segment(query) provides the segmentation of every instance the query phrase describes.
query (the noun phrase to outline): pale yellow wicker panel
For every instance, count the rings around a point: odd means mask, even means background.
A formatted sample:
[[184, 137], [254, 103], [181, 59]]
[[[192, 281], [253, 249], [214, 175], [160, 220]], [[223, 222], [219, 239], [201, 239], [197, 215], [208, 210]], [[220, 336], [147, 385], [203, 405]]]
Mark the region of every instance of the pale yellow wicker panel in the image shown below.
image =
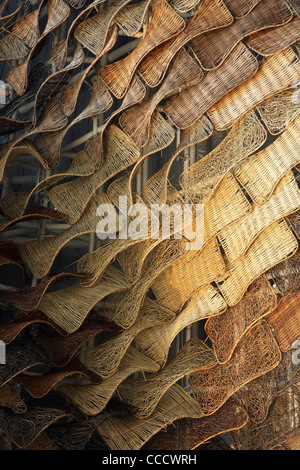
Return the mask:
[[187, 306], [178, 314], [174, 320], [167, 324], [150, 328], [138, 334], [135, 339], [136, 343], [144, 352], [148, 356], [161, 365], [166, 363], [170, 347], [172, 342], [179, 332], [191, 324], [198, 321], [218, 315], [226, 311], [227, 305], [222, 297], [213, 286], [210, 284], [201, 288], [193, 294]]
[[135, 411], [134, 415], [138, 418], [144, 419], [150, 416], [155, 409], [160, 399], [170, 387], [183, 377], [191, 373], [196, 371], [209, 369], [216, 365], [216, 360], [212, 350], [203, 341], [198, 338], [193, 338], [184, 345], [170, 362], [169, 362], [159, 371], [148, 375], [144, 378], [130, 378], [124, 381], [119, 387], [119, 392], [121, 400], [134, 407]]
[[245, 117], [236, 123], [220, 144], [207, 155], [192, 165], [180, 175], [180, 184], [192, 202], [205, 204], [210, 198], [225, 175], [238, 163], [259, 149], [265, 142], [267, 138], [267, 132], [253, 111], [250, 111]]
[[138, 450], [154, 435], [161, 430], [167, 425], [172, 423], [178, 419], [191, 417], [192, 418], [199, 418], [203, 416], [196, 401], [179, 385], [175, 384], [163, 395], [156, 408], [150, 417], [145, 419], [140, 419], [135, 417], [121, 418], [110, 418], [104, 421], [98, 428], [99, 433], [111, 450]]
[[179, 311], [185, 303], [198, 288], [218, 279], [225, 273], [225, 264], [216, 238], [214, 239], [206, 245], [202, 251], [189, 251], [176, 261], [171, 264], [163, 273], [156, 278], [151, 287], [158, 301], [158, 302], [174, 311]]
[[218, 281], [218, 286], [222, 295], [229, 306], [235, 306], [242, 298], [250, 284], [257, 278], [273, 266], [290, 257], [298, 250], [298, 243], [291, 230], [284, 219], [282, 219], [266, 228], [257, 238], [249, 249], [244, 257], [234, 262], [225, 274], [223, 278]]
[[298, 80], [300, 71], [300, 60], [295, 53], [292, 48], [288, 48], [283, 51], [269, 57], [262, 63], [258, 72], [249, 80], [235, 89], [222, 99], [208, 111], [209, 116], [215, 126], [218, 130], [222, 130], [230, 128], [236, 120], [241, 118], [247, 111], [260, 103], [265, 99], [275, 94], [288, 88]]
[[258, 206], [254, 204], [252, 212], [244, 218], [239, 220], [221, 231], [218, 236], [220, 242], [230, 263], [242, 257], [250, 246], [264, 229], [274, 222], [298, 210], [300, 206], [300, 191], [297, 182], [291, 170], [280, 182], [271, 198], [265, 204]]
[[165, 326], [174, 319], [175, 314], [169, 310], [163, 307], [146, 297], [144, 302], [133, 325], [125, 330], [121, 333], [103, 342], [99, 345], [89, 348], [83, 349], [78, 355], [79, 359], [88, 369], [93, 371], [97, 374], [104, 378], [110, 377], [115, 373], [131, 343], [139, 333], [150, 328], [151, 330], [158, 325]]
[[298, 164], [300, 159], [299, 144], [300, 117], [298, 114], [290, 123], [286, 130], [274, 142], [264, 149], [248, 158], [235, 168], [234, 174], [237, 179], [256, 204], [265, 204], [271, 196], [277, 185], [281, 179], [287, 172]]
[[139, 372], [154, 372], [158, 370], [158, 365], [148, 357], [140, 353], [133, 346], [129, 346], [124, 356], [116, 373], [111, 377], [103, 379], [100, 384], [64, 384], [59, 386], [57, 390], [59, 393], [72, 402], [85, 414], [91, 416], [99, 414], [105, 407], [108, 403], [110, 399], [116, 391], [119, 384], [132, 374]]

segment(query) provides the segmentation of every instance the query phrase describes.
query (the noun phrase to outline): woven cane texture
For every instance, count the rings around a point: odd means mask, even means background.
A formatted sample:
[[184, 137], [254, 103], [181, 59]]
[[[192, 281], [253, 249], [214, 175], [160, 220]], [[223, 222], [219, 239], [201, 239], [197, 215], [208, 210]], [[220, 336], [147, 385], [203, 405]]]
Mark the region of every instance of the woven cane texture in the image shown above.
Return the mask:
[[222, 130], [230, 128], [236, 120], [241, 118], [245, 113], [263, 101], [267, 98], [288, 88], [296, 81], [299, 74], [300, 60], [291, 48], [288, 48], [283, 51], [268, 57], [261, 65], [257, 73], [252, 78], [229, 93], [207, 112], [217, 130]]
[[14, 25], [12, 30], [14, 35], [18, 37], [22, 41], [30, 48], [34, 47], [38, 40], [40, 36], [39, 21], [39, 17], [40, 11], [38, 9], [24, 16], [17, 21]]
[[181, 48], [193, 38], [207, 31], [214, 30], [227, 26], [233, 22], [233, 18], [229, 11], [222, 0], [203, 0], [193, 16], [186, 24], [186, 26], [182, 32], [169, 40], [164, 44], [156, 48], [146, 56], [139, 66], [138, 70], [148, 86], [153, 87], [157, 86], [162, 80], [172, 59], [177, 52]]
[[96, 415], [103, 410], [121, 383], [129, 376], [138, 372], [154, 372], [158, 370], [158, 365], [149, 358], [142, 354], [135, 348], [133, 346], [129, 346], [116, 372], [111, 377], [103, 378], [100, 384], [63, 384], [58, 387], [57, 392], [77, 406], [81, 411], [90, 416]]
[[127, 57], [105, 67], [101, 70], [100, 75], [112, 93], [118, 98], [122, 98], [127, 91], [134, 74], [143, 58], [152, 50], [164, 42], [184, 29], [185, 23], [182, 17], [164, 0], [156, 0], [153, 5], [151, 18], [145, 35], [139, 44]]
[[136, 336], [135, 340], [138, 345], [144, 352], [148, 356], [162, 366], [166, 363], [168, 357], [170, 346], [176, 336], [186, 327], [198, 321], [218, 315], [226, 311], [227, 306], [223, 298], [211, 284], [201, 288], [193, 294], [186, 307], [178, 314], [174, 320], [165, 325], [161, 325], [147, 329], [141, 332]]
[[273, 135], [277, 135], [284, 131], [288, 125], [290, 121], [292, 121], [295, 115], [299, 113], [300, 108], [300, 104], [298, 100], [294, 98], [295, 89], [292, 88], [278, 94], [276, 94], [262, 103], [256, 107], [257, 112], [258, 112], [262, 119], [269, 132]]
[[218, 146], [201, 159], [192, 165], [181, 174], [179, 179], [182, 189], [187, 193], [190, 200], [194, 203], [200, 203], [205, 204], [210, 198], [225, 175], [241, 161], [256, 151], [266, 142], [267, 136], [267, 132], [258, 119], [254, 112], [250, 111], [245, 117], [238, 121], [228, 133]]
[[247, 423], [249, 418], [245, 410], [235, 399], [231, 398], [213, 415], [200, 418], [189, 418], [178, 420], [167, 426], [165, 430], [159, 432], [148, 441], [142, 450], [190, 450], [197, 449], [204, 443], [216, 436], [242, 427]]
[[80, 352], [78, 356], [81, 362], [90, 370], [92, 370], [104, 378], [111, 377], [116, 371], [129, 346], [139, 333], [145, 330], [154, 328], [158, 325], [163, 325], [163, 327], [174, 319], [175, 314], [167, 309], [152, 301], [146, 298], [139, 312], [135, 322], [131, 327], [126, 329], [120, 334], [92, 348], [86, 349]]
[[285, 25], [279, 27], [269, 28], [267, 30], [261, 31], [257, 33], [252, 34], [247, 38], [246, 42], [247, 46], [263, 56], [269, 56], [278, 52], [290, 46], [294, 43], [299, 40], [299, 28], [300, 22], [299, 17], [296, 17], [291, 21]]
[[167, 425], [172, 423], [178, 419], [187, 418], [200, 418], [202, 415], [196, 402], [183, 388], [175, 383], [163, 396], [158, 403], [153, 413], [149, 418], [141, 419], [135, 417], [121, 418], [111, 418], [100, 424], [97, 430], [111, 450], [138, 450], [150, 440], [150, 438], [163, 429]]
[[197, 289], [218, 279], [225, 274], [225, 264], [216, 239], [214, 239], [207, 244], [203, 250], [189, 251], [177, 260], [172, 263], [168, 268], [153, 281], [151, 287], [159, 303], [176, 312], [180, 310], [185, 303]]
[[264, 317], [276, 307], [277, 303], [277, 297], [273, 289], [266, 276], [262, 275], [251, 284], [241, 300], [237, 305], [228, 308], [220, 315], [209, 317], [205, 323], [205, 330], [211, 342], [218, 363], [223, 364], [229, 361], [233, 354], [235, 349], [246, 333], [253, 325]]
[[291, 230], [283, 218], [268, 227], [258, 236], [245, 255], [245, 256], [232, 263], [223, 277], [217, 281], [221, 293], [229, 306], [235, 306], [242, 298], [247, 289], [254, 280], [274, 266], [284, 260], [292, 256], [298, 250], [298, 243]]
[[296, 294], [300, 287], [299, 264], [300, 256], [299, 249], [293, 256], [277, 264], [268, 270], [268, 275], [276, 287], [277, 292], [280, 297], [290, 297]]
[[[177, 95], [169, 99], [164, 105], [164, 112], [170, 118], [177, 128], [183, 129], [190, 126], [222, 98], [239, 85], [252, 77], [258, 71], [258, 61], [245, 45], [240, 42], [232, 52], [222, 66], [206, 75], [204, 79], [198, 83], [182, 91]], [[243, 74], [240, 71], [242, 66]]]
[[194, 38], [191, 42], [191, 46], [197, 57], [202, 67], [206, 70], [210, 70], [220, 66], [228, 55], [238, 43], [249, 35], [253, 33], [273, 26], [285, 24], [292, 20], [293, 15], [290, 9], [286, 3], [279, 3], [274, 0], [266, 2], [262, 1], [247, 15], [240, 19], [235, 20], [231, 25], [221, 31], [213, 32], [209, 32], [201, 36]]
[[298, 15], [299, 18], [300, 16], [300, 6], [298, 0], [287, 0], [287, 2], [290, 6], [294, 13], [295, 11], [296, 15]]
[[281, 352], [273, 334], [270, 328], [266, 322], [262, 321], [250, 329], [239, 344], [231, 358], [226, 364], [218, 364], [214, 367], [205, 371], [199, 371], [190, 375], [189, 380], [190, 386], [201, 411], [205, 415], [210, 415], [217, 411], [226, 401], [230, 397], [238, 390], [252, 380], [266, 373], [276, 367], [281, 362]]
[[128, 379], [121, 383], [118, 390], [122, 401], [132, 406], [136, 409], [135, 414], [136, 417], [144, 419], [148, 417], [152, 414], [160, 399], [173, 384], [186, 375], [201, 370], [206, 370], [211, 368], [217, 363], [211, 350], [203, 341], [198, 338], [193, 338], [184, 345], [183, 347], [171, 361], [165, 365], [163, 369], [155, 373], [147, 375], [146, 378]]
[[252, 10], [261, 0], [241, 0], [243, 1], [237, 0], [224, 0], [224, 2], [235, 18], [240, 18], [249, 14]]
[[174, 9], [180, 13], [184, 13], [188, 12], [197, 6], [199, 2], [199, 0], [171, 0], [170, 3]]
[[127, 5], [123, 6], [114, 19], [115, 22], [127, 36], [133, 36], [140, 31], [143, 25], [151, 0], [143, 0], [137, 4]]
[[257, 204], [264, 204], [269, 200], [279, 182], [286, 173], [299, 163], [298, 150], [299, 149], [297, 136], [299, 135], [300, 117], [296, 116], [289, 124], [286, 130], [271, 144], [264, 149], [249, 157], [235, 168], [234, 175], [250, 196], [253, 202]]
[[218, 236], [220, 242], [230, 263], [240, 258], [246, 253], [248, 249], [262, 231], [274, 222], [286, 216], [299, 210], [300, 200], [300, 193], [298, 185], [291, 170], [282, 179], [277, 186], [275, 191], [268, 201], [262, 205], [254, 205], [253, 209], [250, 214], [234, 223], [220, 232]]

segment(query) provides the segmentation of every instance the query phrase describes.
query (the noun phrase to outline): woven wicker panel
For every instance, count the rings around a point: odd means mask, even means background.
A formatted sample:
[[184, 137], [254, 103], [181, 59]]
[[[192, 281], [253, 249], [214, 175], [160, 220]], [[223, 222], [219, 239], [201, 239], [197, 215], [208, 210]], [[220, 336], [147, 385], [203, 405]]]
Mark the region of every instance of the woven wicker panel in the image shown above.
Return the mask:
[[200, 203], [204, 204], [208, 202], [225, 175], [241, 161], [259, 149], [265, 142], [267, 138], [267, 132], [258, 119], [254, 112], [250, 111], [244, 118], [237, 122], [218, 146], [201, 159], [192, 165], [180, 175], [179, 181], [181, 186], [193, 203]]
[[6, 383], [6, 384], [0, 387], [0, 405], [1, 407], [5, 407], [10, 409], [15, 413], [22, 413], [26, 411], [26, 404], [22, 397], [21, 399], [20, 393], [17, 388], [13, 384], [9, 383]]
[[152, 114], [159, 103], [170, 93], [182, 87], [186, 87], [201, 80], [203, 76], [203, 72], [196, 62], [187, 52], [183, 47], [178, 53], [170, 66], [169, 72], [164, 82], [156, 93], [140, 104], [129, 109], [121, 114], [119, 121], [122, 128], [134, 141], [139, 146], [145, 146], [149, 140], [149, 126]]
[[146, 298], [139, 312], [135, 322], [131, 327], [126, 329], [120, 334], [94, 347], [86, 349], [80, 352], [78, 356], [80, 360], [88, 369], [93, 371], [104, 378], [111, 377], [116, 371], [129, 346], [138, 334], [142, 331], [155, 328], [158, 325], [162, 325], [163, 328], [174, 319], [175, 314], [169, 310]]
[[230, 263], [242, 257], [250, 246], [264, 229], [277, 220], [299, 210], [300, 204], [300, 193], [298, 184], [291, 170], [282, 179], [277, 186], [275, 191], [268, 201], [262, 205], [254, 205], [253, 209], [250, 214], [234, 223], [220, 232], [218, 236], [220, 242]]
[[251, 284], [241, 300], [237, 305], [230, 307], [221, 315], [209, 317], [205, 323], [205, 330], [211, 342], [218, 363], [223, 364], [230, 360], [238, 344], [246, 333], [255, 323], [266, 315], [276, 307], [277, 303], [277, 297], [266, 276], [262, 275]]
[[142, 28], [151, 0], [143, 0], [136, 4], [126, 5], [119, 11], [114, 19], [115, 22], [124, 33], [128, 36], [134, 36]]
[[284, 446], [284, 450], [299, 450], [300, 448], [300, 431], [298, 430], [289, 437], [288, 438], [283, 444]]
[[40, 8], [39, 8], [20, 18], [14, 25], [12, 29], [13, 34], [16, 36], [30, 48], [34, 47], [38, 40], [40, 36], [39, 19], [40, 12]]
[[202, 415], [196, 402], [183, 388], [175, 383], [163, 396], [158, 403], [154, 411], [150, 417], [145, 419], [140, 419], [135, 417], [121, 418], [112, 418], [105, 421], [98, 427], [98, 432], [111, 450], [139, 450], [144, 445], [157, 433], [168, 425], [179, 419], [186, 418], [200, 418]]
[[139, 333], [135, 338], [136, 343], [144, 352], [144, 353], [162, 366], [166, 363], [168, 356], [171, 344], [176, 336], [185, 328], [193, 323], [216, 315], [218, 316], [226, 310], [227, 306], [224, 300], [212, 285], [210, 284], [201, 288], [194, 293], [187, 306], [178, 314], [174, 320], [167, 324], [152, 327]]
[[236, 446], [237, 450], [253, 450], [257, 449], [264, 450], [269, 450], [285, 442], [293, 432], [299, 431], [298, 423], [293, 418], [299, 405], [299, 383], [298, 386], [288, 389], [277, 397], [273, 402], [266, 419], [260, 423], [255, 423], [250, 420], [244, 427], [231, 433], [231, 436]]
[[280, 394], [289, 387], [299, 382], [299, 367], [293, 360], [292, 354], [290, 352], [282, 354], [282, 359], [279, 365], [272, 370], [252, 381], [238, 391], [236, 395], [240, 402], [244, 406], [251, 421], [258, 423], [262, 422], [266, 419], [273, 400]]
[[[4, 231], [9, 227], [27, 220], [38, 220], [43, 219], [59, 221], [63, 221], [66, 219], [66, 215], [61, 213], [58, 211], [42, 206], [34, 206], [33, 208], [28, 210], [23, 216], [12, 219], [8, 218], [8, 214], [5, 214], [8, 220], [0, 223], [0, 232]], [[4, 214], [3, 207], [2, 209]]]
[[164, 164], [160, 170], [148, 179], [143, 188], [143, 198], [149, 203], [166, 203], [168, 194], [168, 185], [169, 175], [173, 164], [183, 151], [190, 146], [207, 140], [213, 134], [213, 126], [206, 116], [203, 116], [192, 125], [185, 129], [182, 134], [179, 145], [176, 148], [170, 159]]
[[104, 409], [120, 384], [130, 375], [139, 372], [154, 372], [158, 370], [158, 365], [153, 361], [139, 352], [133, 346], [129, 346], [116, 372], [110, 377], [102, 380], [101, 384], [63, 384], [58, 387], [57, 392], [73, 403], [85, 414], [91, 416], [96, 415]]
[[224, 96], [240, 84], [253, 76], [258, 71], [258, 62], [252, 53], [248, 50], [244, 44], [240, 43], [232, 52], [222, 66], [220, 66], [217, 70], [209, 72], [202, 81], [184, 90], [177, 95], [171, 98], [165, 103], [163, 108], [165, 112], [176, 126], [178, 128], [183, 129], [191, 125]]
[[282, 50], [288, 47], [300, 39], [299, 27], [300, 23], [300, 19], [296, 16], [293, 20], [285, 25], [279, 27], [269, 28], [267, 30], [255, 33], [250, 35], [246, 41], [247, 46], [263, 56], [269, 56]]
[[186, 23], [165, 0], [155, 0], [152, 10], [152, 15], [145, 35], [137, 47], [126, 57], [112, 64], [109, 64], [100, 71], [101, 76], [112, 93], [118, 98], [122, 98], [126, 93], [135, 72], [143, 58], [152, 50], [164, 42], [184, 29]]
[[248, 421], [248, 415], [242, 406], [235, 400], [231, 398], [213, 415], [200, 418], [189, 418], [177, 420], [163, 430], [159, 432], [154, 436], [143, 446], [142, 450], [194, 450], [192, 449], [202, 450], [199, 446], [209, 440], [210, 442], [216, 436], [244, 426]]
[[49, 198], [55, 207], [62, 212], [68, 215], [68, 221], [73, 224], [79, 219], [93, 195], [105, 182], [121, 171], [128, 167], [136, 161], [140, 154], [139, 150], [134, 144], [130, 137], [125, 134], [122, 130], [118, 129], [115, 125], [111, 125], [107, 131], [105, 144], [106, 158], [100, 169], [95, 171], [91, 176], [83, 177], [77, 179], [57, 186], [49, 191]]
[[[78, 221], [61, 232], [56, 235], [52, 235], [44, 239], [29, 240], [20, 246], [20, 251], [23, 261], [38, 280], [48, 274], [60, 250], [70, 241], [77, 236], [88, 233], [96, 233], [97, 225], [101, 219], [97, 215], [97, 209], [99, 205], [110, 203], [105, 193], [100, 193], [91, 199], [86, 210]], [[116, 223], [116, 230], [118, 231], [119, 225], [119, 221], [117, 218]]]
[[157, 86], [163, 78], [172, 59], [179, 49], [196, 36], [208, 31], [227, 26], [233, 22], [233, 18], [229, 11], [222, 0], [203, 0], [191, 19], [189, 19], [183, 31], [160, 46], [155, 48], [151, 53], [146, 56], [139, 66], [138, 69], [146, 83], [152, 87]]
[[216, 412], [226, 401], [232, 395], [243, 386], [252, 380], [266, 373], [276, 367], [281, 362], [281, 353], [278, 345], [267, 323], [263, 321], [256, 325], [247, 333], [239, 344], [231, 358], [226, 364], [218, 364], [214, 367], [205, 371], [200, 371], [190, 375], [189, 382], [195, 398], [199, 405], [201, 412], [205, 415], [210, 415]]
[[300, 123], [300, 116], [298, 115], [290, 122], [286, 130], [278, 137], [276, 141], [259, 152], [248, 158], [237, 166], [234, 171], [234, 175], [250, 196], [253, 202], [257, 204], [264, 204], [269, 200], [279, 182], [286, 173], [299, 163], [299, 146], [298, 139]]
[[230, 128], [236, 120], [241, 118], [245, 113], [263, 101], [267, 98], [288, 88], [297, 81], [299, 76], [300, 60], [291, 48], [288, 48], [283, 51], [269, 57], [261, 65], [260, 69], [252, 78], [229, 93], [208, 111], [208, 115], [217, 129], [222, 130]]
[[300, 273], [299, 269], [300, 255], [299, 249], [292, 257], [279, 263], [273, 267], [268, 271], [268, 275], [273, 282], [276, 287], [279, 296], [291, 297], [296, 294], [300, 287]]
[[207, 70], [213, 69], [221, 65], [230, 52], [239, 42], [254, 32], [274, 26], [285, 24], [292, 20], [293, 16], [291, 11], [287, 4], [283, 2], [279, 3], [275, 0], [270, 0], [267, 2], [259, 2], [257, 6], [246, 16], [240, 19], [234, 21], [234, 23], [226, 28], [222, 31], [210, 32], [196, 38], [191, 41], [191, 46], [199, 61], [202, 67]]
[[104, 332], [110, 332], [114, 334], [118, 334], [122, 332], [121, 328], [116, 325], [112, 322], [108, 320], [98, 312], [92, 309], [80, 327], [73, 333], [68, 335], [53, 331], [47, 332], [37, 327], [33, 333], [33, 335], [36, 343], [43, 352], [49, 357], [52, 364], [57, 367], [65, 367], [69, 362], [89, 340], [93, 338], [97, 335]]
[[228, 269], [223, 278], [218, 280], [218, 286], [228, 305], [233, 306], [237, 304], [242, 298], [247, 289], [254, 280], [273, 266], [290, 257], [298, 250], [298, 243], [292, 232], [284, 219], [272, 224], [263, 231], [256, 239], [243, 258], [235, 261]]
[[147, 375], [146, 378], [128, 379], [121, 383], [118, 390], [122, 401], [134, 407], [136, 411], [134, 413], [137, 418], [145, 419], [151, 415], [156, 407], [160, 399], [173, 384], [183, 377], [197, 371], [207, 370], [215, 366], [216, 361], [211, 349], [199, 338], [193, 338], [187, 342], [170, 362], [164, 366], [164, 368], [155, 373]]
[[292, 297], [282, 298], [279, 303], [277, 308], [270, 312], [266, 318], [267, 322], [273, 327], [276, 338], [281, 349], [284, 352], [291, 350], [295, 341], [299, 340], [299, 310], [298, 306], [300, 297], [300, 292]]
[[300, 8], [299, 1], [297, 0], [287, 0], [287, 2], [290, 6], [292, 10], [297, 14], [295, 15], [299, 15], [297, 16], [300, 17]]
[[226, 5], [234, 16], [236, 18], [240, 18], [249, 14], [252, 10], [261, 0], [224, 0], [224, 1]]
[[179, 311], [185, 303], [197, 289], [223, 276], [225, 269], [225, 264], [216, 239], [211, 240], [202, 251], [189, 251], [179, 259], [173, 262], [169, 268], [164, 270], [162, 274], [156, 277], [151, 287], [159, 303], [175, 311]]
[[40, 304], [40, 310], [49, 318], [68, 333], [74, 333], [80, 327], [90, 311], [102, 299], [114, 292], [127, 289], [129, 286], [121, 272], [116, 268], [109, 266], [106, 270], [102, 278], [93, 286], [89, 288], [81, 287], [80, 282], [66, 288], [51, 292], [45, 294]]
[[18, 37], [11, 33], [9, 33], [0, 39], [0, 48], [1, 52], [0, 59], [1, 62], [13, 60], [20, 60], [24, 58], [28, 53], [28, 49], [26, 45]]

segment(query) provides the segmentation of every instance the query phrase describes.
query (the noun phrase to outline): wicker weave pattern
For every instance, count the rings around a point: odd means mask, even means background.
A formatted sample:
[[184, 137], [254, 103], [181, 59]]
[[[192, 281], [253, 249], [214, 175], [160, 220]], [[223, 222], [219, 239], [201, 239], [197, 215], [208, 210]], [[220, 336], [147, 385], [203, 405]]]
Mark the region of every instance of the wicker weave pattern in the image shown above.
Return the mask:
[[249, 14], [252, 10], [261, 0], [225, 0], [226, 5], [234, 16], [236, 18], [240, 18]]
[[278, 138], [275, 142], [259, 152], [250, 157], [236, 167], [234, 171], [235, 176], [256, 204], [264, 204], [269, 200], [279, 182], [287, 172], [299, 163], [299, 144], [298, 139], [300, 123], [300, 116], [298, 115], [290, 122], [286, 130]]
[[200, 409], [204, 415], [210, 415], [217, 411], [225, 402], [232, 395], [240, 388], [252, 380], [266, 373], [276, 367], [281, 362], [281, 352], [269, 327], [266, 322], [262, 322], [254, 326], [244, 337], [238, 346], [230, 360], [225, 364], [218, 364], [214, 367], [205, 371], [199, 371], [191, 375], [189, 382], [196, 400], [198, 401]]
[[208, 115], [217, 129], [222, 130], [230, 128], [236, 120], [241, 118], [244, 114], [267, 98], [290, 87], [293, 83], [297, 81], [299, 76], [300, 60], [291, 48], [288, 48], [277, 54], [270, 56], [261, 66], [258, 72], [249, 80], [245, 83], [237, 87], [208, 111]]

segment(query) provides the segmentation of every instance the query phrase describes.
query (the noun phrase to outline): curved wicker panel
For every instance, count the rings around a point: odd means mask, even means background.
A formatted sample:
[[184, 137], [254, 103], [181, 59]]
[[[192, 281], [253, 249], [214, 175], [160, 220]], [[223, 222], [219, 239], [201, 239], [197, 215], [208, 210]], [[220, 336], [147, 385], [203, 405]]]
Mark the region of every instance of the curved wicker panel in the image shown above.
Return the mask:
[[300, 27], [300, 17], [295, 17], [294, 19], [285, 25], [279, 27], [269, 28], [267, 30], [258, 32], [250, 35], [246, 41], [247, 46], [263, 56], [269, 56], [283, 50], [291, 45], [300, 39], [300, 35], [299, 31]]
[[201, 288], [193, 294], [186, 307], [177, 315], [175, 319], [166, 325], [152, 327], [140, 333], [136, 336], [135, 340], [138, 345], [144, 352], [144, 353], [162, 366], [166, 363], [168, 357], [170, 346], [176, 336], [185, 328], [193, 323], [216, 315], [218, 316], [226, 310], [227, 306], [224, 300], [213, 286], [209, 284]]
[[58, 393], [73, 403], [84, 413], [88, 415], [96, 415], [104, 409], [120, 384], [130, 375], [140, 371], [147, 372], [154, 372], [158, 370], [158, 366], [156, 363], [139, 352], [134, 347], [129, 346], [116, 372], [111, 377], [102, 379], [101, 384], [62, 384], [57, 388]]
[[296, 294], [300, 287], [300, 269], [299, 271], [300, 254], [299, 249], [293, 256], [279, 263], [273, 267], [268, 271], [268, 275], [276, 287], [279, 296], [283, 296], [288, 297], [292, 296]]
[[237, 44], [249, 35], [257, 31], [279, 25], [285, 24], [292, 20], [293, 15], [289, 7], [285, 2], [279, 3], [275, 0], [270, 0], [267, 2], [259, 2], [257, 6], [246, 16], [233, 22], [234, 23], [221, 31], [213, 32], [209, 32], [192, 40], [191, 46], [199, 61], [202, 67], [207, 70], [213, 69], [221, 65], [225, 59]]
[[212, 344], [215, 355], [218, 363], [223, 364], [229, 361], [233, 354], [235, 349], [246, 333], [254, 324], [265, 316], [277, 306], [277, 297], [266, 276], [262, 275], [253, 282], [249, 287], [241, 300], [237, 305], [230, 307], [220, 315], [209, 317], [205, 323], [205, 330]]
[[300, 6], [298, 0], [287, 0], [287, 2], [290, 6], [292, 10], [296, 13], [296, 16], [297, 14], [299, 18], [300, 16]]
[[207, 244], [203, 250], [192, 251], [188, 251], [182, 256], [171, 264], [163, 273], [156, 277], [152, 283], [151, 287], [159, 303], [175, 311], [179, 311], [185, 303], [197, 289], [218, 279], [225, 274], [225, 264], [216, 239], [214, 239]]
[[169, 72], [165, 80], [157, 92], [151, 97], [139, 104], [122, 113], [119, 118], [119, 122], [123, 130], [133, 139], [137, 146], [145, 146], [149, 140], [149, 126], [152, 114], [159, 103], [170, 93], [183, 87], [186, 87], [198, 82], [203, 78], [203, 73], [200, 67], [187, 51], [183, 48], [176, 55], [169, 69]]
[[32, 12], [20, 18], [14, 25], [12, 29], [13, 34], [17, 37], [30, 48], [34, 47], [38, 40], [40, 36], [39, 19], [40, 13], [40, 9], [43, 2], [42, 2], [40, 7]]
[[249, 14], [252, 10], [261, 0], [224, 0], [225, 3], [235, 18], [240, 18]]
[[270, 199], [264, 205], [254, 205], [250, 214], [234, 223], [228, 227], [222, 229], [218, 236], [220, 242], [230, 263], [242, 257], [261, 232], [270, 225], [277, 220], [299, 210], [300, 206], [300, 193], [298, 185], [292, 171], [289, 171], [282, 179], [279, 183]]
[[257, 204], [265, 204], [270, 198], [279, 182], [286, 173], [299, 163], [299, 145], [298, 140], [300, 124], [300, 116], [298, 115], [290, 122], [286, 130], [271, 144], [259, 152], [249, 157], [237, 166], [234, 170], [234, 175], [250, 196], [253, 202]]
[[247, 333], [239, 344], [231, 358], [226, 364], [218, 364], [214, 367], [205, 371], [200, 371], [190, 375], [189, 382], [195, 398], [199, 405], [201, 412], [205, 415], [210, 415], [216, 412], [226, 401], [230, 397], [243, 386], [252, 380], [266, 373], [276, 367], [281, 362], [281, 353], [278, 345], [267, 323], [263, 321], [256, 325]]
[[156, 407], [160, 399], [172, 385], [176, 383], [179, 379], [196, 371], [208, 370], [216, 365], [216, 361], [211, 349], [199, 338], [193, 338], [187, 342], [171, 361], [164, 366], [164, 368], [155, 373], [147, 375], [146, 378], [128, 379], [120, 384], [118, 391], [122, 401], [136, 408], [135, 417], [144, 419], [150, 416]]
[[145, 419], [140, 419], [135, 417], [121, 418], [111, 418], [103, 422], [98, 428], [98, 432], [107, 444], [111, 450], [138, 450], [150, 440], [149, 439], [168, 425], [179, 419], [186, 418], [200, 418], [202, 415], [196, 401], [179, 385], [175, 384], [165, 393], [158, 403], [154, 411], [150, 417]]
[[252, 77], [258, 70], [258, 62], [254, 55], [250, 52], [244, 44], [239, 43], [220, 67], [214, 71], [207, 73], [204, 79], [198, 83], [182, 91], [177, 95], [167, 100], [163, 107], [164, 111], [177, 128], [184, 129], [192, 124], [204, 114], [224, 96], [239, 85]]
[[266, 142], [267, 136], [266, 131], [253, 111], [250, 111], [245, 117], [236, 123], [217, 147], [201, 159], [192, 165], [180, 175], [179, 181], [181, 186], [193, 203], [200, 203], [204, 204], [208, 202], [225, 175], [241, 161], [256, 151]]
[[145, 81], [150, 87], [155, 87], [161, 82], [174, 55], [187, 43], [193, 38], [207, 31], [214, 30], [227, 26], [233, 22], [233, 18], [229, 11], [222, 0], [203, 0], [198, 8], [192, 18], [188, 20], [184, 29], [181, 33], [170, 39], [165, 43], [151, 51], [139, 65], [138, 70]]
[[117, 14], [114, 19], [114, 21], [124, 33], [128, 36], [133, 36], [140, 31], [142, 27], [149, 7], [151, 3], [151, 0], [143, 0], [138, 3], [124, 6]]
[[254, 280], [267, 271], [273, 266], [290, 257], [298, 250], [298, 243], [292, 232], [284, 219], [272, 224], [262, 232], [251, 246], [243, 258], [235, 261], [228, 269], [223, 278], [217, 281], [218, 286], [228, 305], [233, 306], [237, 304], [242, 298], [247, 289]]
[[188, 418], [177, 420], [163, 430], [159, 432], [148, 441], [142, 449], [147, 451], [152, 450], [191, 450], [195, 449], [200, 450], [199, 446], [216, 436], [223, 434], [242, 427], [247, 423], [249, 418], [244, 408], [235, 400], [231, 398], [213, 415], [200, 418]]
[[297, 81], [299, 76], [300, 60], [291, 48], [288, 48], [283, 51], [268, 57], [261, 65], [259, 70], [252, 78], [229, 93], [208, 111], [208, 115], [217, 129], [222, 130], [229, 128], [248, 111], [260, 103], [267, 98], [290, 87], [293, 83]]
[[14, 413], [22, 413], [26, 411], [26, 404], [22, 397], [21, 399], [20, 393], [13, 384], [9, 383], [6, 383], [6, 384], [0, 387], [0, 406], [3, 407], [11, 409]]
[[112, 93], [118, 98], [122, 98], [126, 93], [135, 72], [143, 58], [152, 50], [164, 42], [184, 29], [186, 23], [165, 0], [155, 0], [153, 6], [151, 19], [147, 31], [145, 35], [139, 44], [127, 57], [105, 67], [100, 71], [100, 75]]
[[155, 328], [158, 325], [162, 325], [163, 328], [174, 319], [175, 314], [169, 310], [146, 298], [139, 312], [135, 322], [131, 327], [126, 329], [120, 334], [101, 343], [100, 345], [81, 351], [78, 356], [80, 360], [88, 369], [93, 371], [104, 378], [111, 377], [116, 371], [129, 346], [136, 337], [142, 331]]

